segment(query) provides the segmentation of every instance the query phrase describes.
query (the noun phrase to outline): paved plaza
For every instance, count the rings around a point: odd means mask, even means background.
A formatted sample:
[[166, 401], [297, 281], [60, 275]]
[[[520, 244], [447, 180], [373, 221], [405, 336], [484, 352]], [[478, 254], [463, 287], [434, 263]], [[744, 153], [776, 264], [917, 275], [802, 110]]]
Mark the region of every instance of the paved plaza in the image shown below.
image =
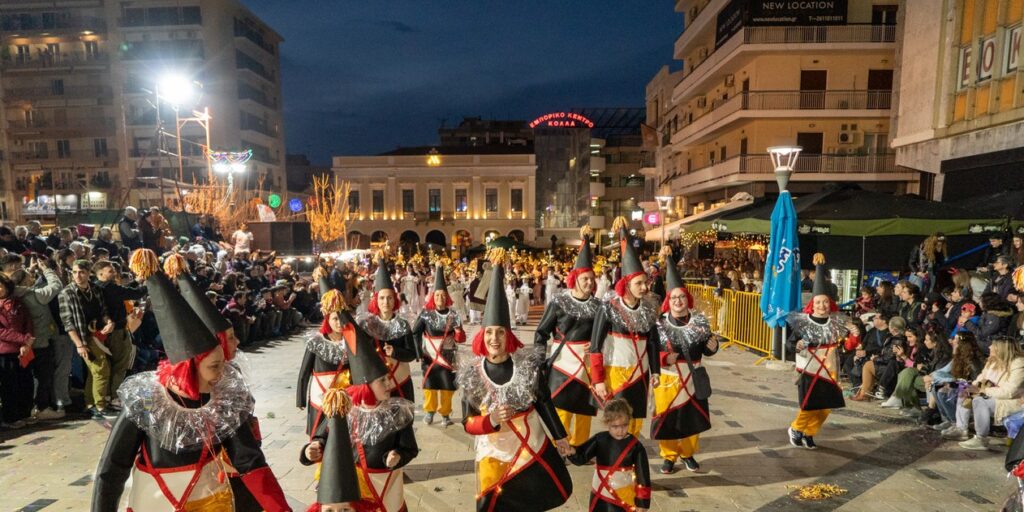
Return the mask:
[[[795, 413], [795, 395], [791, 373], [752, 365], [758, 357], [733, 346], [706, 360], [714, 388], [711, 404], [713, 429], [701, 437], [701, 473], [658, 474], [659, 459], [656, 446], [645, 437], [654, 477], [653, 511], [765, 510], [922, 511], [995, 511], [1013, 487], [1001, 467], [1005, 449], [984, 453], [965, 451], [874, 403], [853, 403], [832, 415], [816, 439], [821, 447], [814, 452], [789, 446], [785, 430]], [[92, 489], [91, 478], [111, 425], [105, 421], [79, 420], [35, 426], [21, 431], [0, 431], [0, 510], [44, 511], [88, 511]], [[303, 335], [262, 344], [247, 351], [266, 455], [296, 511], [302, 510], [316, 498], [312, 468], [298, 464], [299, 451], [304, 442], [305, 413], [294, 408], [295, 378], [303, 347]], [[411, 511], [474, 511], [475, 482], [472, 442], [458, 424], [448, 428], [424, 425], [419, 414], [415, 428], [421, 453], [406, 469], [406, 497]], [[849, 491], [844, 496], [821, 502], [797, 502], [789, 496], [795, 486], [813, 483], [832, 483]], [[576, 489], [564, 510], [586, 510], [592, 467], [571, 468]], [[516, 332], [528, 344], [540, 310], [533, 311], [530, 324]]]

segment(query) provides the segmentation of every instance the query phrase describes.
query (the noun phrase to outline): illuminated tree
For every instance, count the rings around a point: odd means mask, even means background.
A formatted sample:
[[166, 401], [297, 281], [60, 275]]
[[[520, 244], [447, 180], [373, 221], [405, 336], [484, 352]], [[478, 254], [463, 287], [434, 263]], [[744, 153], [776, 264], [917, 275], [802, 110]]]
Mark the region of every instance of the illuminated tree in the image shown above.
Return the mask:
[[336, 176], [332, 180], [326, 176], [313, 176], [313, 193], [308, 202], [306, 217], [309, 222], [313, 240], [319, 243], [321, 250], [336, 247], [343, 250], [347, 248], [347, 228], [350, 221], [348, 199], [351, 186], [350, 182], [340, 179]]

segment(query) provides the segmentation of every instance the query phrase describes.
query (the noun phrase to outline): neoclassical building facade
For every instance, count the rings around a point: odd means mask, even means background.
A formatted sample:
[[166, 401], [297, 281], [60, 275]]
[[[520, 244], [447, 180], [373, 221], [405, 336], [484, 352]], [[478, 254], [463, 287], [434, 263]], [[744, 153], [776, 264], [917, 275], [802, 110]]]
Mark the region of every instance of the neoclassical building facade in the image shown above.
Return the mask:
[[536, 220], [534, 210], [536, 164], [534, 154], [443, 154], [425, 151], [416, 155], [340, 156], [333, 157], [332, 170], [338, 177], [351, 183], [349, 206], [355, 220], [348, 226], [350, 246], [368, 240], [374, 243], [389, 241], [392, 245], [412, 242], [430, 243], [449, 248], [465, 248], [484, 242], [489, 236], [509, 236], [526, 243], [533, 242], [536, 236]]

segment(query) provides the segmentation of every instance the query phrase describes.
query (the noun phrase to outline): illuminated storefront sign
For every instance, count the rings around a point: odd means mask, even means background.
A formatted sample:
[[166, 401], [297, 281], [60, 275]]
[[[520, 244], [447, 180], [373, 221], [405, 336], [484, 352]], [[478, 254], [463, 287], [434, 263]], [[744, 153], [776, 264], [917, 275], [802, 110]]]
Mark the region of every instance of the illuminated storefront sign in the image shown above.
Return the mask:
[[529, 127], [532, 129], [540, 126], [551, 127], [581, 127], [594, 128], [594, 123], [588, 118], [580, 114], [571, 112], [553, 112], [541, 116], [530, 122]]

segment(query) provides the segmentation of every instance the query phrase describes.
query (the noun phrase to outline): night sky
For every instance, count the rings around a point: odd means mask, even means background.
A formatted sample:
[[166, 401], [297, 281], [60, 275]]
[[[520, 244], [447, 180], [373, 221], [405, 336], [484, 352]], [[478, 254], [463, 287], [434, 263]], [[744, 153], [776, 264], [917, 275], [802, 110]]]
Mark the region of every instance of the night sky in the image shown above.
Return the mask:
[[681, 15], [673, 11], [674, 2], [665, 0], [525, 0], [500, 2], [476, 0], [241, 0], [285, 38], [281, 52], [287, 152], [307, 154], [314, 163], [328, 164], [332, 155], [375, 154], [398, 147], [435, 144], [442, 118], [452, 127], [465, 116], [528, 120], [543, 113], [577, 107], [643, 107], [645, 85], [663, 64], [671, 64], [672, 47], [682, 28]]

